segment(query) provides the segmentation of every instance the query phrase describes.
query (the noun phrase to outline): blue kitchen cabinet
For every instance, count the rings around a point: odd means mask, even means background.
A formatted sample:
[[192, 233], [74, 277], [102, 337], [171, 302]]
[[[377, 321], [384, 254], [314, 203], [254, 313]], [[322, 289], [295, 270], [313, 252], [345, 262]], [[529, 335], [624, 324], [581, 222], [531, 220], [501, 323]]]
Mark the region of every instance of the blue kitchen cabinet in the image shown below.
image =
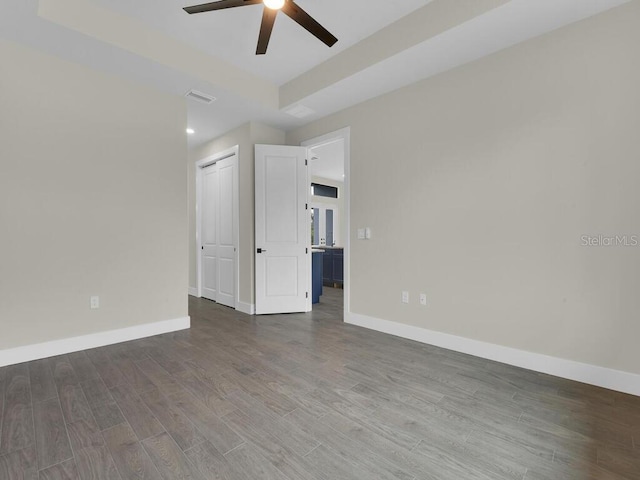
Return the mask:
[[314, 304], [319, 303], [322, 294], [323, 282], [323, 257], [325, 254], [320, 250], [312, 250], [312, 303]]
[[335, 286], [342, 287], [344, 280], [344, 248], [322, 247], [325, 251], [323, 258], [323, 282], [325, 286]]

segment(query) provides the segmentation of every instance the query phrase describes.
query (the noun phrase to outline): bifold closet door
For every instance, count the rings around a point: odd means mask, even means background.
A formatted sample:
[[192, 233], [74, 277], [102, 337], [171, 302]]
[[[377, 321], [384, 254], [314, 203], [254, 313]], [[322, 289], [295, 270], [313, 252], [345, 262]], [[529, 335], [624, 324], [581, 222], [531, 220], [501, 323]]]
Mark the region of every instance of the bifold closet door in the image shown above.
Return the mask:
[[235, 226], [234, 217], [237, 213], [236, 203], [237, 173], [236, 155], [219, 161], [202, 169], [201, 211], [202, 253], [201, 277], [203, 297], [233, 308], [236, 307], [237, 270], [236, 266], [237, 258], [237, 234]]

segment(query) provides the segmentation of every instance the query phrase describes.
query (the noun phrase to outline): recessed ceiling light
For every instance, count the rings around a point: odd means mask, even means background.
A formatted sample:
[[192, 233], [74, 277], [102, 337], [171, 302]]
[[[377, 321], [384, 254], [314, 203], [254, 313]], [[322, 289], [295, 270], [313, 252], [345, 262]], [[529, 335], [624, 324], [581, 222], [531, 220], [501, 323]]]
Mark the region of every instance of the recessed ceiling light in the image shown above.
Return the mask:
[[285, 4], [285, 0], [263, 0], [265, 6], [271, 9], [277, 10], [281, 9], [284, 5]]
[[187, 127], [186, 132], [189, 135], [193, 135], [195, 132], [195, 130], [191, 128], [188, 128]]

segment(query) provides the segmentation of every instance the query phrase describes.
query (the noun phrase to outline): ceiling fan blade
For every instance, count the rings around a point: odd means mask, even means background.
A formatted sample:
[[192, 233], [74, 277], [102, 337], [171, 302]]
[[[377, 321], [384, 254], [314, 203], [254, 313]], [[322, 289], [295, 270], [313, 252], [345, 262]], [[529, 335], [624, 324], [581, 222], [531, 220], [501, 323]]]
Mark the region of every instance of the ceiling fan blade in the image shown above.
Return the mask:
[[256, 55], [263, 55], [266, 53], [276, 18], [278, 10], [274, 10], [269, 8], [264, 8], [263, 15], [259, 37], [257, 46]]
[[301, 8], [292, 0], [287, 0], [282, 8], [283, 12], [316, 37], [328, 46], [331, 47], [339, 40], [333, 35]]
[[263, 0], [221, 0], [217, 1], [183, 8], [185, 11], [190, 14], [200, 13], [224, 9], [244, 6], [248, 5], [259, 4], [263, 3]]

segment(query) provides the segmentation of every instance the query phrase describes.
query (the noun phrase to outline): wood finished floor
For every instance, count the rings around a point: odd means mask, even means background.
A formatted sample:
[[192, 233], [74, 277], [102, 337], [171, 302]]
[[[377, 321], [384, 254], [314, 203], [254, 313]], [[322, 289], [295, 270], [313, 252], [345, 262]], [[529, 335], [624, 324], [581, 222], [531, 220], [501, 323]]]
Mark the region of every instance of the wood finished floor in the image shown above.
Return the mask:
[[341, 292], [325, 288], [322, 304], [309, 315], [249, 317], [205, 300], [190, 298], [191, 330], [42, 360], [0, 369], [0, 479], [88, 479], [351, 480], [433, 479], [446, 480], [592, 480], [640, 479], [640, 399], [487, 361], [358, 328], [341, 322]]

